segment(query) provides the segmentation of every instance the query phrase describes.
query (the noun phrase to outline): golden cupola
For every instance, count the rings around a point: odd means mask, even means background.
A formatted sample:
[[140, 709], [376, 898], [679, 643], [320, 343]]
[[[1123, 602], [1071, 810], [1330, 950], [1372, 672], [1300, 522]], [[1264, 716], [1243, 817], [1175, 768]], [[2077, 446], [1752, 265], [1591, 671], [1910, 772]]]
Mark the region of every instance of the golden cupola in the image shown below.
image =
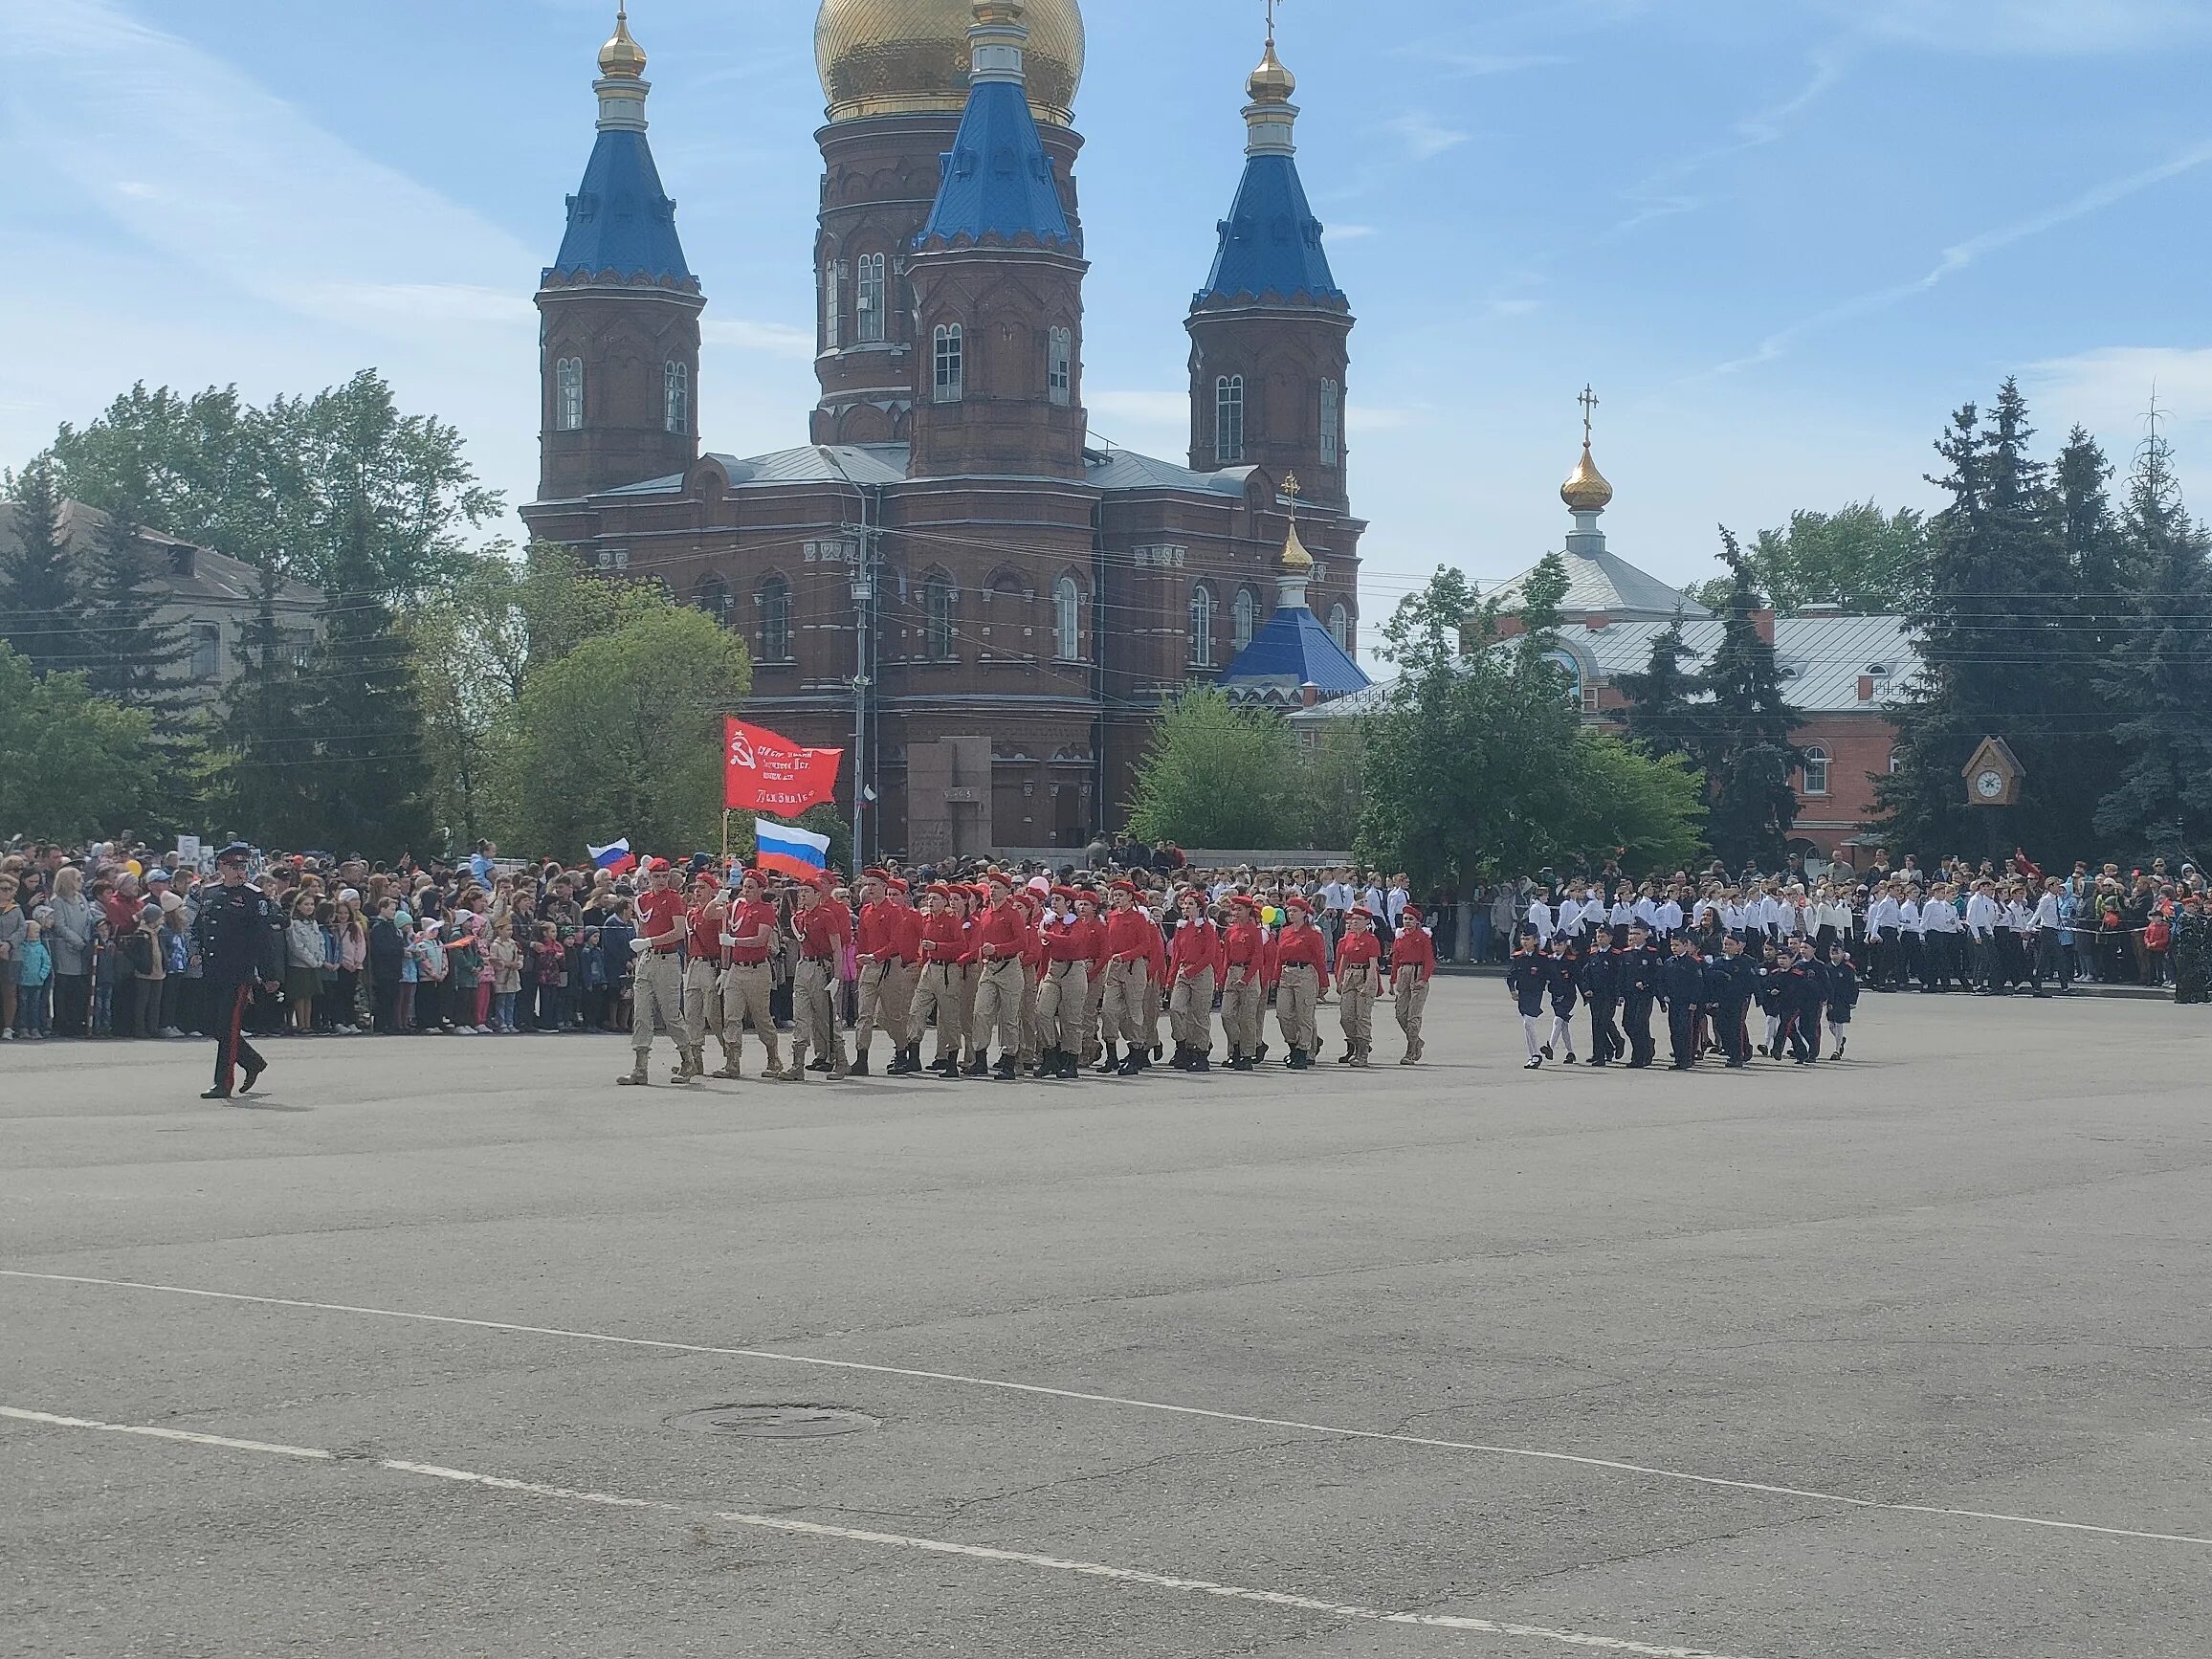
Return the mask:
[[[973, 60], [969, 30], [977, 23], [973, 0], [823, 0], [816, 24], [817, 67], [832, 122], [879, 116], [961, 112], [967, 102]], [[1023, 15], [1030, 33], [1025, 52], [1026, 79], [1032, 110], [1040, 124], [1070, 128], [1085, 58], [1085, 30], [1078, 0], [1026, 0]]]
[[608, 79], [641, 79], [647, 67], [647, 55], [630, 32], [626, 7], [618, 11], [615, 33], [602, 49], [598, 60], [602, 76]]
[[1561, 498], [1569, 509], [1577, 513], [1603, 513], [1614, 499], [1614, 490], [1596, 466], [1589, 442], [1585, 441], [1580, 461], [1562, 487]]
[[1266, 44], [1263, 58], [1247, 82], [1248, 95], [1254, 103], [1271, 104], [1288, 103], [1296, 92], [1296, 79], [1279, 58], [1272, 33]]

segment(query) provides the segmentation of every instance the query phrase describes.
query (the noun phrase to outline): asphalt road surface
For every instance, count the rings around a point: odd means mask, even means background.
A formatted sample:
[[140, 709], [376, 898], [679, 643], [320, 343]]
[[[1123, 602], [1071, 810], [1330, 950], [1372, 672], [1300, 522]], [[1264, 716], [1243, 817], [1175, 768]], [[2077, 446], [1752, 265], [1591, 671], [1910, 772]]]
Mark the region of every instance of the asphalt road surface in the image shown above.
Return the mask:
[[1775, 1659], [2201, 1659], [2212, 1650], [2211, 1019], [2160, 1004], [1869, 996], [1846, 1064], [1690, 1075], [1521, 1070], [1518, 1024], [1494, 982], [1439, 984], [1426, 1068], [1044, 1086], [885, 1082], [616, 1091], [627, 1049], [607, 1038], [276, 1041], [264, 1098], [205, 1105], [201, 1045], [13, 1046], [0, 1052], [0, 1653], [65, 1656], [960, 1659], [1536, 1659], [1575, 1654]]

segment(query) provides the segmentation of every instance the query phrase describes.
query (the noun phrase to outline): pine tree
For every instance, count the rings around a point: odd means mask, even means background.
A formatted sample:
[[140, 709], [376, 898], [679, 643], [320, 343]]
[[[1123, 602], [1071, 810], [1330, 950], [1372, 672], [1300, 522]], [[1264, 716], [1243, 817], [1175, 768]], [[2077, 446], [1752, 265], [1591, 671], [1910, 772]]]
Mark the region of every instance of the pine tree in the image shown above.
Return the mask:
[[85, 588], [86, 672], [91, 690], [101, 697], [149, 715], [157, 747], [167, 760], [186, 760], [191, 747], [188, 689], [181, 682], [190, 649], [181, 625], [164, 618], [165, 599], [157, 584], [162, 571], [162, 557], [146, 543], [138, 523], [128, 517], [110, 515], [95, 535]]
[[259, 572], [256, 610], [234, 650], [238, 671], [228, 689], [216, 739], [220, 751], [215, 801], [232, 829], [252, 835], [264, 846], [301, 848], [313, 842], [319, 816], [304, 785], [317, 758], [315, 738], [302, 714], [300, 678], [292, 645], [278, 623], [275, 602], [279, 579], [272, 569]]
[[1686, 752], [1696, 719], [1691, 704], [1698, 681], [1693, 668], [1684, 666], [1695, 660], [1684, 637], [1685, 616], [1678, 610], [1668, 628], [1653, 639], [1646, 671], [1616, 675], [1614, 685], [1627, 699], [1627, 705], [1611, 718], [1625, 728], [1627, 738], [1653, 759]]
[[2127, 566], [2141, 572], [2131, 629], [2112, 645], [2101, 688], [2124, 716], [2112, 731], [2124, 758], [2118, 784], [2097, 804], [2094, 828], [2125, 855], [2190, 855], [2201, 852], [2212, 824], [2212, 732], [2204, 714], [2212, 705], [2212, 640], [2205, 629], [2212, 612], [2212, 539], [2183, 507], [2170, 446], [2159, 431], [2154, 410], [2151, 434], [2137, 453], [2120, 534]]
[[83, 602], [65, 539], [58, 483], [51, 458], [41, 455], [12, 480], [12, 545], [0, 550], [0, 636], [40, 674], [80, 668], [84, 654]]
[[1722, 558], [1732, 576], [1720, 645], [1695, 685], [1709, 698], [1694, 705], [1691, 752], [1705, 768], [1710, 793], [1709, 841], [1716, 854], [1732, 868], [1780, 869], [1784, 861], [1798, 806], [1792, 776], [1803, 756], [1791, 738], [1802, 721], [1783, 695], [1775, 646], [1761, 633], [1758, 615], [1766, 606], [1736, 539], [1724, 528]]

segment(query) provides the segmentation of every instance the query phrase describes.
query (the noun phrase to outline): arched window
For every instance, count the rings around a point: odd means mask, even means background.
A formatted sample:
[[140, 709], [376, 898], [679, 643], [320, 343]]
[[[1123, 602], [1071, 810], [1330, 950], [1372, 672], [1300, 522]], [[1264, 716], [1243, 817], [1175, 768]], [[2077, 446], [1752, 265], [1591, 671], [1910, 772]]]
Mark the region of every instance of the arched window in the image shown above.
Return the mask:
[[1338, 648], [1349, 653], [1351, 649], [1351, 618], [1345, 606], [1339, 602], [1332, 608], [1327, 624], [1328, 632]]
[[881, 343], [884, 339], [887, 298], [887, 259], [884, 254], [862, 256], [857, 262], [857, 334], [862, 343]]
[[1825, 748], [1815, 745], [1804, 750], [1803, 764], [1803, 792], [1808, 796], [1825, 796], [1829, 791], [1830, 754]]
[[961, 323], [938, 325], [934, 335], [934, 401], [941, 404], [962, 401], [964, 387], [963, 334]]
[[1073, 332], [1068, 327], [1054, 327], [1048, 332], [1048, 385], [1050, 403], [1064, 407], [1072, 404], [1073, 367]]
[[954, 656], [954, 590], [950, 579], [941, 573], [931, 575], [925, 586], [925, 644], [928, 656], [939, 661]]
[[1193, 587], [1189, 608], [1189, 661], [1193, 667], [1207, 668], [1214, 666], [1214, 630], [1217, 608], [1215, 595], [1208, 584], [1201, 583]]
[[842, 295], [841, 267], [833, 255], [825, 260], [823, 270], [824, 341], [826, 347], [833, 349], [840, 347], [842, 339]]
[[1250, 588], [1240, 588], [1232, 605], [1232, 631], [1235, 650], [1240, 653], [1250, 646], [1256, 631], [1257, 622], [1257, 600]]
[[1215, 448], [1217, 464], [1228, 465], [1241, 462], [1244, 456], [1245, 407], [1244, 382], [1242, 376], [1224, 376], [1217, 379]]
[[559, 361], [557, 368], [556, 428], [561, 431], [577, 431], [583, 428], [585, 421], [585, 372], [583, 361], [577, 358], [565, 358]]
[[758, 602], [761, 617], [761, 658], [768, 662], [787, 662], [792, 657], [791, 593], [787, 583], [780, 577], [770, 577], [759, 589]]
[[733, 608], [730, 591], [726, 584], [719, 577], [710, 576], [702, 579], [695, 586], [692, 596], [692, 605], [712, 618], [719, 626], [728, 627], [732, 619]]
[[1324, 462], [1334, 465], [1339, 460], [1342, 404], [1340, 383], [1326, 379], [1321, 382], [1320, 406], [1320, 453]]
[[1080, 591], [1073, 577], [1063, 576], [1054, 587], [1055, 619], [1054, 633], [1056, 657], [1065, 661], [1080, 660], [1082, 656], [1080, 622]]
[[689, 431], [689, 384], [688, 365], [671, 361], [665, 366], [665, 424], [667, 432], [685, 435]]

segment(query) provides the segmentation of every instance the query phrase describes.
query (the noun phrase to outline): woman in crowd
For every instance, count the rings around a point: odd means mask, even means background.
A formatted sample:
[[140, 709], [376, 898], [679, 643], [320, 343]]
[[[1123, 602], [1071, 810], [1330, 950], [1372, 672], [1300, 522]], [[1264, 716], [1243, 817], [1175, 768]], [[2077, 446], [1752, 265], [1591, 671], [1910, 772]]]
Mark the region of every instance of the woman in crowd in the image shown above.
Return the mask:
[[73, 865], [55, 873], [43, 936], [53, 962], [54, 1032], [59, 1037], [83, 1037], [89, 1033], [96, 918], [94, 908], [83, 893], [83, 873]]
[[284, 930], [284, 985], [293, 1034], [309, 1036], [315, 1032], [314, 1011], [321, 993], [321, 974], [326, 953], [323, 930], [317, 918], [317, 903], [311, 894], [302, 893], [293, 907]]

